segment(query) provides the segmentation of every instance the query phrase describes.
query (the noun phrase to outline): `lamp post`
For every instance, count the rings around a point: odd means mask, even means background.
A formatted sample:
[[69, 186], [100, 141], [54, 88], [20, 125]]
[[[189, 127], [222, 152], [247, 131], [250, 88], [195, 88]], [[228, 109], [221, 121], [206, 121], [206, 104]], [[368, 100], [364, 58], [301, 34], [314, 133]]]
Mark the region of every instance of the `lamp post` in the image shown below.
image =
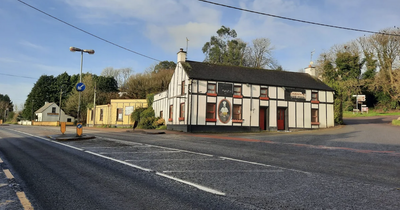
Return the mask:
[[[82, 83], [82, 75], [83, 59], [83, 54], [84, 52], [90, 54], [94, 54], [95, 52], [94, 50], [90, 49], [82, 49], [74, 47], [71, 47], [69, 48], [71, 52], [77, 52], [75, 51], [81, 52], [81, 59], [80, 76], [80, 83]], [[78, 117], [78, 122], [80, 122], [80, 111], [81, 95], [81, 91], [79, 91], [78, 108], [77, 119]]]

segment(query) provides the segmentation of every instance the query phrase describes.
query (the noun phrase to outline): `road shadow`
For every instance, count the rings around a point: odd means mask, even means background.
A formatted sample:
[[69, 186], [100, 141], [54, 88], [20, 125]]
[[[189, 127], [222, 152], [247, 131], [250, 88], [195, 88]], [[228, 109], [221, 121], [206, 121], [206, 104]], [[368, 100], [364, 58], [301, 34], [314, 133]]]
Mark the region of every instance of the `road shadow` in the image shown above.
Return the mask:
[[347, 125], [366, 124], [389, 124], [391, 123], [393, 119], [397, 119], [400, 116], [376, 116], [374, 117], [363, 117], [349, 118], [345, 118], [343, 119], [345, 124]]

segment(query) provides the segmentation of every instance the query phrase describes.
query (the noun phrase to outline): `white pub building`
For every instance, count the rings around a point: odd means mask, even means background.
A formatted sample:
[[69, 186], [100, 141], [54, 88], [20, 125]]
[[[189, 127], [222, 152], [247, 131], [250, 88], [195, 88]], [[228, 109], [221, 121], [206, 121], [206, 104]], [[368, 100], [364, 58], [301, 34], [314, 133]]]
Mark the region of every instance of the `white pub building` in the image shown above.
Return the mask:
[[178, 62], [167, 91], [155, 94], [153, 106], [156, 117], [161, 117], [165, 119], [168, 130], [175, 130], [187, 132], [236, 132], [268, 130], [272, 131], [279, 130], [287, 131], [295, 129], [312, 129], [334, 127], [334, 90], [316, 78], [306, 73], [291, 72], [213, 64], [186, 60], [186, 52], [181, 49], [178, 53]]

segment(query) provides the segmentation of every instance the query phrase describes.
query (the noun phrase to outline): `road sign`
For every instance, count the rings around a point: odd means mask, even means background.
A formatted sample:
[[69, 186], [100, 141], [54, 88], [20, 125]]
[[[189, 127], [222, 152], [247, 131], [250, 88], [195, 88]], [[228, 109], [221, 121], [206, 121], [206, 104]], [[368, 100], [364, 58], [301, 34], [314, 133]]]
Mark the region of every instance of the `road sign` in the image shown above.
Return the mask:
[[77, 132], [77, 136], [81, 137], [83, 132], [82, 123], [78, 123], [77, 126], [76, 130]]
[[85, 86], [84, 83], [78, 83], [76, 86], [76, 90], [79, 92], [84, 91], [85, 90]]

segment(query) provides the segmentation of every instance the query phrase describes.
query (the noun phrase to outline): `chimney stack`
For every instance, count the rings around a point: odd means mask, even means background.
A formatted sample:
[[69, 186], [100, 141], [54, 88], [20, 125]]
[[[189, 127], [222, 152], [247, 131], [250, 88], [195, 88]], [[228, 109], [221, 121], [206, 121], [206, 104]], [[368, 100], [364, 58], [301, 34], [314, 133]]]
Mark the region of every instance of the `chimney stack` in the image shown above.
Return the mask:
[[186, 53], [187, 52], [183, 51], [183, 48], [180, 48], [180, 50], [177, 54], [177, 63], [181, 62], [185, 62], [186, 60]]

